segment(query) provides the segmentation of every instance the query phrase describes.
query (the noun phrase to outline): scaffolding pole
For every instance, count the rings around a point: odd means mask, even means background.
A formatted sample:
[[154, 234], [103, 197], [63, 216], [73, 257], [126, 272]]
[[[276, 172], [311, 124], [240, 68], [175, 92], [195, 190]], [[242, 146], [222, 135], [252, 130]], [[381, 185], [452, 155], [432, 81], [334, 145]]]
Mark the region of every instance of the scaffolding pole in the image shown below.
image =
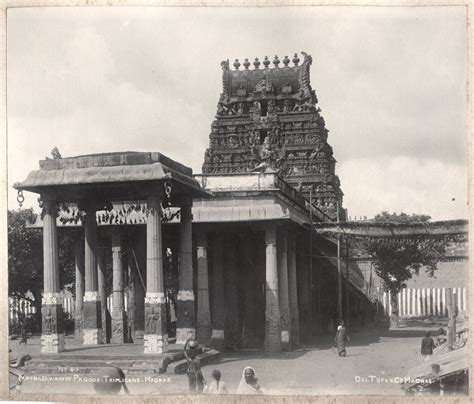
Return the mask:
[[[341, 237], [342, 236], [338, 235], [337, 240], [337, 257], [338, 279], [338, 321], [342, 321], [343, 317], [342, 300], [342, 280], [341, 257]], [[339, 200], [337, 203], [337, 222], [338, 224], [340, 220], [339, 213]]]

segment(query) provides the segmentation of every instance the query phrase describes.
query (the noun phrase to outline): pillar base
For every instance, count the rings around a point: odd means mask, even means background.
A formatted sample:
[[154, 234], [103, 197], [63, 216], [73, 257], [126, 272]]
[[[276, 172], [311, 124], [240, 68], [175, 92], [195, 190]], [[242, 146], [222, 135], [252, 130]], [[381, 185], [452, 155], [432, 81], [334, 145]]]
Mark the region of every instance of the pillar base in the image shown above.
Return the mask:
[[270, 352], [279, 352], [282, 350], [281, 341], [281, 336], [279, 316], [281, 316], [278, 309], [273, 312], [267, 310], [266, 314], [265, 325], [265, 338], [264, 345], [265, 351]]
[[149, 354], [168, 352], [168, 337], [166, 325], [166, 306], [164, 294], [161, 292], [148, 292], [145, 297], [145, 333], [143, 338], [144, 348], [144, 353], [151, 353]]
[[82, 314], [75, 313], [74, 324], [74, 332], [75, 344], [78, 345], [83, 344], [83, 321]]
[[41, 353], [57, 353], [65, 351], [65, 334], [45, 334], [41, 336]]
[[44, 293], [42, 301], [42, 329], [41, 344], [42, 346], [41, 351], [47, 353], [55, 353], [64, 351], [64, 326], [63, 317], [64, 317], [62, 305], [57, 303], [57, 294], [53, 293]]
[[[85, 292], [83, 306], [83, 326], [84, 344], [99, 344], [103, 343], [104, 337], [102, 334], [102, 312], [101, 303], [98, 292]], [[99, 342], [88, 342], [91, 341], [96, 341], [97, 337]], [[100, 336], [97, 330], [101, 330]]]
[[110, 343], [115, 344], [122, 344], [127, 342], [127, 323], [125, 313], [123, 310], [118, 312], [112, 313], [112, 333]]
[[145, 334], [144, 337], [144, 354], [159, 354], [163, 353], [168, 352], [168, 334], [163, 335], [151, 334]]
[[[297, 346], [300, 344], [299, 327], [299, 319], [297, 316], [291, 318], [291, 340], [292, 346]], [[293, 313], [294, 312], [298, 309], [292, 309]]]
[[144, 339], [144, 330], [139, 330], [135, 329], [133, 338], [134, 340], [134, 342], [141, 341], [145, 340]]
[[290, 335], [290, 334], [289, 330], [282, 330], [281, 333], [281, 349], [287, 351], [291, 350]]
[[183, 290], [179, 290], [177, 298], [177, 320], [176, 343], [179, 344], [185, 344], [188, 339], [191, 338], [196, 339], [195, 316], [195, 299], [193, 291]]
[[212, 331], [211, 339], [211, 343], [212, 347], [219, 351], [224, 349], [225, 347], [225, 335], [224, 330], [214, 329]]
[[290, 329], [290, 318], [289, 307], [280, 305], [280, 326], [281, 348], [282, 350], [289, 351], [291, 348], [291, 339], [292, 337]]
[[103, 338], [102, 329], [96, 329], [98, 328], [94, 329], [84, 329], [83, 332], [83, 344], [86, 345], [97, 345], [102, 344], [103, 340]]

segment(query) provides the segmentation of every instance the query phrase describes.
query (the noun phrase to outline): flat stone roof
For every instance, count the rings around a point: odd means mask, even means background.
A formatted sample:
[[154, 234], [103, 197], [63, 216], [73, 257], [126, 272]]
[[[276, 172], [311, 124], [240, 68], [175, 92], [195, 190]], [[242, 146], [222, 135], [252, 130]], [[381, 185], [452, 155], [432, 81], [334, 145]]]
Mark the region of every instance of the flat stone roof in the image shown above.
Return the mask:
[[[131, 188], [137, 195], [142, 197], [146, 196], [146, 189], [151, 187], [159, 180], [170, 180], [179, 184], [177, 193], [204, 197], [209, 196], [192, 176], [192, 169], [181, 164], [159, 153], [141, 152], [118, 152], [112, 153], [96, 154], [72, 157], [43, 160], [39, 163], [40, 169], [30, 172], [25, 181], [13, 184], [15, 189], [39, 193], [54, 189], [59, 190], [68, 190], [71, 194], [88, 192], [91, 196], [96, 192], [104, 192], [104, 185], [109, 187], [114, 198], [130, 196], [129, 192]], [[136, 186], [137, 182], [141, 187], [140, 191]]]
[[[309, 201], [298, 191], [286, 182], [276, 173], [263, 173], [228, 174], [216, 175], [195, 175], [203, 188], [213, 194], [214, 198], [194, 201], [193, 213], [196, 219], [203, 222], [226, 221], [230, 222], [237, 221], [270, 220], [279, 218], [284, 219], [297, 218], [290, 213], [298, 211], [299, 221], [309, 223], [310, 211], [314, 221], [323, 222], [331, 219], [314, 205], [311, 207]], [[269, 203], [265, 206], [255, 203], [256, 199], [272, 193], [280, 198], [281, 203]], [[244, 204], [245, 199], [249, 200]]]
[[161, 163], [169, 168], [188, 176], [192, 176], [192, 169], [179, 163], [160, 153], [156, 152], [144, 152], [128, 151], [126, 152], [116, 152], [93, 154], [62, 158], [41, 160], [39, 163], [40, 170], [48, 170], [69, 169], [95, 167], [125, 166], [144, 165], [156, 163]]

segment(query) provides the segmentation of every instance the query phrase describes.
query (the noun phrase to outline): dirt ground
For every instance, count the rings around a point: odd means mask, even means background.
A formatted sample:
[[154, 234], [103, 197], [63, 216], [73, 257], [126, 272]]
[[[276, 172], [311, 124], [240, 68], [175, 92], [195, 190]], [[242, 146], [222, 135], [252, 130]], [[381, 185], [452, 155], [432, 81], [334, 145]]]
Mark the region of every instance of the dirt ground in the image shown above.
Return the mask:
[[[342, 358], [337, 355], [330, 338], [320, 339], [300, 350], [271, 355], [259, 351], [223, 353], [220, 361], [203, 368], [203, 374], [206, 380], [211, 381], [211, 374], [214, 369], [220, 369], [222, 376], [222, 381], [226, 382], [229, 393], [235, 393], [241, 377], [242, 371], [246, 366], [252, 366], [255, 370], [260, 384], [266, 394], [301, 395], [405, 395], [396, 377], [403, 378], [410, 368], [420, 365], [422, 361], [420, 350], [421, 339], [429, 328], [423, 327], [405, 327], [392, 330], [373, 330], [349, 334], [351, 341], [347, 347], [347, 356]], [[127, 383], [131, 394], [182, 394], [187, 392], [187, 375], [165, 376], [161, 379]], [[23, 381], [22, 392], [39, 392], [76, 393], [88, 394], [94, 391], [90, 383]], [[18, 341], [11, 341], [12, 356], [16, 357], [20, 352], [30, 352], [34, 353], [39, 351], [39, 338], [30, 339], [27, 347], [19, 347]]]

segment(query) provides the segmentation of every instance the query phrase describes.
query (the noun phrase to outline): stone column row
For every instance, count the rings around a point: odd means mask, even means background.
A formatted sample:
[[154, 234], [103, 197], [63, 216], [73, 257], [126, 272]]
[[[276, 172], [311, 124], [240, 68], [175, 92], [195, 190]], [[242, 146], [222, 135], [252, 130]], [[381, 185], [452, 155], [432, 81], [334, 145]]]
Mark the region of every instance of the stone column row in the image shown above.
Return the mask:
[[[207, 344], [210, 338], [212, 346], [219, 350], [236, 343], [239, 337], [238, 332], [236, 281], [236, 265], [237, 259], [235, 245], [231, 243], [221, 234], [216, 234], [213, 238], [213, 244], [212, 325], [210, 321], [207, 248], [207, 238], [205, 233], [198, 233], [197, 251], [198, 257], [197, 333], [198, 338], [201, 343]], [[266, 253], [265, 266], [265, 300], [265, 335], [264, 344], [267, 351], [276, 352], [282, 349], [290, 349], [294, 346], [299, 344], [299, 315], [298, 310], [295, 242], [295, 234], [284, 229], [277, 234], [276, 226], [271, 224], [265, 230], [265, 249]], [[243, 253], [250, 255], [251, 246], [246, 240], [242, 240], [244, 246]], [[247, 307], [251, 301], [249, 292], [246, 296], [246, 310], [255, 310], [255, 307]], [[247, 282], [245, 286], [249, 289], [254, 286]], [[224, 266], [224, 251], [226, 260]], [[247, 261], [244, 256], [245, 266]], [[245, 319], [250, 316], [244, 315]]]
[[[269, 351], [288, 349], [299, 342], [299, 320], [297, 300], [295, 241], [294, 234], [283, 229], [278, 236], [275, 224], [269, 224], [265, 231], [266, 258], [265, 263], [266, 290], [265, 319], [265, 348]], [[198, 233], [198, 270], [197, 335], [202, 343], [223, 346], [225, 329], [230, 330], [230, 337], [238, 338], [237, 313], [237, 296], [230, 293], [236, 287], [230, 287], [224, 294], [223, 258], [224, 246], [221, 238], [217, 237], [214, 242], [213, 255], [213, 320], [211, 326], [211, 314], [209, 308], [209, 289], [207, 247], [207, 237], [205, 233]], [[148, 197], [147, 241], [146, 246], [147, 291], [145, 297], [145, 318], [144, 353], [158, 353], [167, 352], [166, 307], [163, 279], [162, 242], [159, 196]], [[105, 296], [101, 296], [100, 281], [104, 274], [99, 275], [96, 267], [104, 268], [104, 263], [97, 265], [97, 238], [95, 212], [90, 208], [86, 212], [84, 239], [84, 272], [80, 258], [77, 262], [77, 296], [76, 309], [79, 313], [83, 308], [83, 343], [96, 344], [103, 342], [104, 327], [102, 320], [104, 316], [101, 301], [105, 305]], [[54, 204], [45, 203], [45, 299], [43, 307], [44, 328], [44, 350], [61, 351], [61, 321], [57, 320], [61, 316], [54, 294], [59, 292], [59, 281], [57, 275], [57, 247]], [[187, 339], [196, 335], [196, 319], [193, 287], [191, 213], [190, 202], [182, 205], [180, 235], [180, 287], [177, 306], [178, 312], [178, 324], [177, 343], [184, 343]], [[122, 255], [122, 248], [119, 234], [114, 234], [112, 239], [113, 275], [112, 343], [123, 343], [126, 339], [126, 321], [124, 309]], [[228, 264], [226, 280], [229, 285], [235, 285], [236, 277], [235, 265], [236, 261], [235, 250], [231, 245], [227, 252]], [[76, 256], [81, 257], [80, 248], [76, 246]], [[82, 306], [80, 297], [84, 296]]]
[[[153, 354], [167, 352], [168, 338], [166, 326], [166, 303], [163, 280], [161, 213], [160, 197], [156, 195], [147, 199], [148, 214], [146, 229], [146, 293], [144, 297], [145, 328], [144, 333], [144, 352]], [[103, 335], [106, 303], [105, 290], [105, 263], [101, 263], [97, 255], [98, 251], [96, 229], [95, 212], [91, 209], [86, 211], [84, 253], [84, 277], [81, 270], [81, 260], [77, 259], [77, 304], [78, 319], [83, 318], [83, 344], [96, 344], [104, 342]], [[180, 244], [180, 289], [178, 297], [178, 343], [184, 343], [187, 338], [196, 336], [195, 325], [192, 256], [191, 210], [191, 200], [187, 199], [181, 209]], [[112, 303], [112, 343], [123, 343], [127, 341], [127, 321], [124, 309], [122, 247], [119, 233], [112, 233], [113, 280]], [[208, 282], [203, 268], [207, 266], [207, 246], [203, 244], [200, 248], [200, 289], [205, 295], [205, 286]], [[142, 279], [134, 275], [132, 283], [137, 292], [136, 303], [138, 311], [140, 296], [139, 291], [144, 289], [138, 284]], [[206, 306], [203, 299], [200, 304], [205, 314]], [[85, 277], [85, 290], [82, 294], [82, 281]], [[134, 267], [133, 263], [129, 263], [129, 272]], [[136, 335], [141, 330], [134, 330]]]

